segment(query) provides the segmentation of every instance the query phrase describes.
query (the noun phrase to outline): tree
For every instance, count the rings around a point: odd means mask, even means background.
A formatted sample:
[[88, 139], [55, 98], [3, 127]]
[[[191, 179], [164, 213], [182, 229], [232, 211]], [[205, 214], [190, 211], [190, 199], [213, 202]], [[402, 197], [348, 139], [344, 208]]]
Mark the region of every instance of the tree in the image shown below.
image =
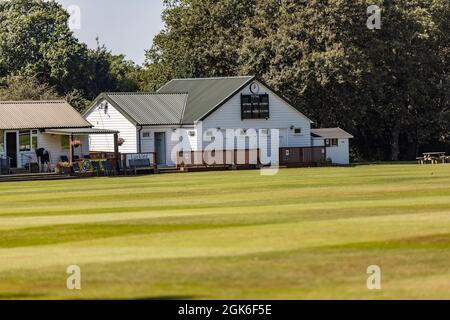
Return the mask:
[[61, 99], [54, 88], [49, 86], [45, 84], [40, 84], [34, 79], [18, 75], [14, 76], [10, 76], [4, 79], [0, 87], [0, 101], [7, 101], [30, 100], [52, 100]]
[[[340, 125], [354, 132], [359, 149], [368, 157], [398, 159], [400, 152], [400, 140], [417, 140], [413, 129], [417, 126], [433, 128], [439, 108], [433, 100], [437, 93], [437, 80], [443, 80], [442, 67], [437, 46], [446, 32], [443, 28], [445, 19], [442, 12], [449, 12], [448, 1], [432, 1], [369, 1], [356, 0], [350, 1], [330, 0], [301, 2], [293, 1], [266, 1], [264, 6], [259, 6], [255, 21], [249, 21], [241, 50], [241, 63], [243, 72], [259, 74], [275, 87], [283, 92], [304, 109], [318, 124], [323, 126]], [[383, 10], [382, 30], [369, 30], [366, 26], [365, 12], [369, 4], [378, 4]], [[429, 140], [422, 134], [422, 142]]]
[[81, 109], [87, 100], [91, 100], [102, 91], [132, 91], [137, 90], [138, 69], [131, 61], [126, 61], [122, 55], [114, 55], [103, 46], [98, 45], [96, 49], [90, 49], [75, 38], [67, 23], [69, 18], [68, 14], [56, 1], [32, 0], [0, 1], [0, 78], [18, 74], [37, 83], [54, 88], [59, 95], [72, 97], [77, 103], [77, 107]]
[[247, 17], [253, 15], [255, 1], [243, 0], [226, 0], [222, 1], [204, 0], [166, 0], [166, 9], [163, 15], [166, 27], [153, 40], [153, 46], [147, 53], [147, 67], [145, 71], [146, 87], [153, 90], [158, 88], [172, 78], [183, 77], [224, 76], [235, 75], [237, 71], [238, 50], [242, 40], [242, 34], [236, 31], [241, 29]]
[[[446, 0], [344, 0], [309, 1], [289, 0], [268, 0], [215, 2], [203, 0], [170, 1], [164, 14], [165, 30], [156, 37], [154, 46], [148, 53], [148, 62], [145, 80], [150, 88], [155, 88], [172, 77], [195, 76], [215, 76], [245, 74], [257, 75], [286, 96], [298, 106], [320, 126], [340, 126], [355, 134], [356, 153], [367, 159], [394, 159], [415, 157], [422, 145], [448, 140], [449, 32], [450, 3]], [[366, 26], [368, 5], [378, 5], [382, 10], [382, 26], [380, 30], [369, 30]]]
[[19, 73], [35, 79], [40, 83], [46, 83], [57, 88], [60, 93], [71, 89], [73, 77], [78, 75], [79, 63], [86, 51], [86, 46], [79, 43], [68, 27], [67, 22], [69, 17], [67, 13], [60, 5], [53, 1], [29, 0], [14, 0], [0, 2], [0, 78], [15, 73]]

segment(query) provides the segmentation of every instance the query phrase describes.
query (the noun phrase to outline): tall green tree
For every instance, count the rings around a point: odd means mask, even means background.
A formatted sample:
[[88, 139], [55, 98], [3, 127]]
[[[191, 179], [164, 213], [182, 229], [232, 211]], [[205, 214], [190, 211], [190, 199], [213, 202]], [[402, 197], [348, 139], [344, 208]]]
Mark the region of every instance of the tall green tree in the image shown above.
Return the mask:
[[[222, 6], [211, 1], [192, 0], [188, 1], [170, 1], [164, 15], [166, 26], [165, 30], [155, 38], [155, 45], [148, 55], [148, 71], [146, 81], [152, 88], [175, 76], [206, 76], [248, 74], [258, 75], [303, 109], [320, 126], [340, 126], [355, 134], [356, 152], [365, 158], [386, 159], [413, 158], [424, 144], [448, 141], [449, 32], [450, 4], [447, 0], [312, 0], [308, 1], [285, 0], [228, 1]], [[368, 5], [378, 5], [381, 9], [382, 29], [369, 30], [366, 23]]]
[[42, 83], [47, 83], [61, 91], [67, 91], [71, 89], [73, 78], [77, 75], [82, 58], [86, 51], [86, 47], [78, 42], [68, 27], [67, 22], [69, 17], [67, 13], [60, 5], [53, 1], [29, 0], [0, 1], [0, 77], [16, 73], [35, 79]]
[[145, 87], [151, 90], [156, 89], [169, 80], [175, 77], [223, 76], [234, 75], [238, 72], [237, 67], [238, 54], [237, 50], [240, 46], [243, 36], [241, 31], [247, 18], [253, 14], [256, 1], [252, 0], [225, 0], [221, 1], [207, 0], [165, 0], [166, 8], [163, 14], [163, 18], [166, 28], [153, 39], [153, 46], [147, 53], [147, 68], [144, 77], [146, 82]]
[[[449, 1], [434, 0], [394, 1], [333, 0], [323, 1], [287, 1], [267, 1], [258, 8], [256, 18], [248, 22], [241, 52], [241, 63], [243, 72], [259, 74], [271, 84], [286, 94], [316, 120], [322, 126], [340, 125], [354, 132], [359, 149], [367, 156], [397, 160], [401, 151], [400, 144], [402, 140], [405, 146], [412, 142], [417, 145], [428, 141], [437, 130], [436, 116], [441, 108], [434, 99], [444, 92], [438, 85], [441, 81], [445, 82], [444, 66], [439, 47], [447, 32], [449, 14]], [[366, 25], [366, 10], [370, 4], [377, 4], [382, 10], [382, 26], [380, 30], [369, 30]]]
[[55, 89], [46, 84], [40, 84], [34, 79], [15, 75], [17, 76], [8, 76], [7, 78], [3, 79], [3, 83], [0, 84], [0, 101], [34, 100], [49, 100], [62, 99], [58, 94]]
[[139, 69], [132, 62], [125, 60], [124, 55], [114, 55], [103, 46], [99, 45], [94, 49], [90, 49], [84, 44], [77, 40], [68, 26], [69, 15], [56, 1], [34, 0], [12, 0], [8, 1], [0, 1], [0, 79], [14, 75], [55, 89], [60, 96], [68, 96], [78, 109], [83, 109], [86, 104], [102, 91], [132, 91], [137, 90]]

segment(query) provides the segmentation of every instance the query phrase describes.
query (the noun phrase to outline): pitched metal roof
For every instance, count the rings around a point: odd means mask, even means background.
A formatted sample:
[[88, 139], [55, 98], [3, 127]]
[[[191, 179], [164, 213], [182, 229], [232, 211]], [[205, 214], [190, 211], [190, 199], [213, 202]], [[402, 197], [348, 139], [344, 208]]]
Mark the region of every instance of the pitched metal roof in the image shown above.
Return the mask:
[[116, 130], [103, 129], [93, 128], [72, 128], [70, 129], [47, 129], [46, 128], [45, 133], [57, 135], [83, 135], [102, 134], [117, 134], [120, 132]]
[[35, 129], [58, 128], [73, 128], [92, 127], [92, 125], [81, 116], [70, 104], [65, 101], [56, 100], [54, 101], [8, 101], [0, 102], [0, 129], [4, 130], [21, 129]]
[[253, 76], [244, 76], [240, 77], [200, 78], [176, 79], [170, 81], [162, 87], [155, 93], [144, 93], [140, 92], [130, 93], [103, 93], [96, 99], [88, 110], [83, 114], [86, 118], [98, 104], [101, 100], [106, 100], [119, 110], [129, 121], [136, 125], [191, 125], [198, 121], [203, 120], [253, 81], [258, 81], [275, 93], [287, 103], [292, 106], [304, 116], [299, 109], [294, 106], [288, 101], [260, 80]]
[[[180, 124], [187, 99], [187, 93], [170, 93], [166, 94], [154, 93], [137, 93], [103, 93], [97, 100], [104, 98], [120, 111], [132, 122], [137, 125], [161, 125]], [[88, 110], [85, 115], [90, 112]]]
[[203, 78], [187, 79], [173, 79], [158, 90], [158, 93], [163, 93], [188, 92], [188, 99], [181, 123], [184, 124], [191, 124], [201, 119], [225, 101], [236, 94], [239, 91], [246, 85], [256, 78], [252, 76], [246, 76], [242, 77]]
[[312, 135], [318, 137], [326, 139], [350, 139], [354, 138], [352, 135], [340, 128], [322, 128], [318, 129], [311, 129], [311, 131]]

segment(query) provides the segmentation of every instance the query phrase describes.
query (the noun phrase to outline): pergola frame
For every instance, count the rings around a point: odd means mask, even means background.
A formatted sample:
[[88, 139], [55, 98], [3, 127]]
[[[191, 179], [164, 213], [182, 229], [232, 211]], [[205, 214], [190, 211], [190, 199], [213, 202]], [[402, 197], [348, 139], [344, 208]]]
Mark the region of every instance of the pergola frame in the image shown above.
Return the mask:
[[69, 152], [69, 161], [72, 165], [74, 158], [74, 153], [73, 142], [75, 136], [86, 136], [102, 134], [110, 134], [114, 135], [114, 155], [116, 163], [116, 168], [118, 171], [119, 167], [120, 156], [119, 153], [119, 131], [115, 130], [104, 129], [88, 128], [70, 128], [68, 129], [46, 129], [45, 133], [49, 134], [58, 135], [69, 136], [70, 144], [69, 142], [70, 147]]

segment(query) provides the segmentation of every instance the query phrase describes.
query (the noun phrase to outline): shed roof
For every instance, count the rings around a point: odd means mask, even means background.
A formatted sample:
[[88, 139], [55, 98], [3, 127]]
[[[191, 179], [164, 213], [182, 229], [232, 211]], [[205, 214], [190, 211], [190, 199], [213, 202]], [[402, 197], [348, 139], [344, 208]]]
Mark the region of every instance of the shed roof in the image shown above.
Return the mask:
[[63, 100], [56, 100], [52, 101], [6, 101], [0, 102], [0, 129], [4, 130], [21, 129], [35, 129], [58, 128], [73, 128], [92, 127], [92, 125], [81, 116], [70, 104]]
[[318, 129], [311, 129], [311, 134], [314, 136], [326, 139], [350, 139], [354, 138], [352, 135], [340, 128], [320, 128]]
[[165, 93], [184, 92], [188, 93], [188, 98], [185, 111], [183, 115], [181, 123], [184, 124], [191, 124], [201, 119], [228, 99], [236, 94], [245, 86], [256, 78], [253, 76], [242, 76], [238, 77], [204, 78], [173, 79], [158, 90], [158, 93]]
[[101, 99], [105, 99], [109, 102], [133, 123], [136, 125], [163, 125], [180, 124], [187, 99], [187, 93], [167, 93], [169, 94], [138, 92], [134, 93], [103, 93], [98, 97], [91, 108], [85, 113], [85, 117]]

